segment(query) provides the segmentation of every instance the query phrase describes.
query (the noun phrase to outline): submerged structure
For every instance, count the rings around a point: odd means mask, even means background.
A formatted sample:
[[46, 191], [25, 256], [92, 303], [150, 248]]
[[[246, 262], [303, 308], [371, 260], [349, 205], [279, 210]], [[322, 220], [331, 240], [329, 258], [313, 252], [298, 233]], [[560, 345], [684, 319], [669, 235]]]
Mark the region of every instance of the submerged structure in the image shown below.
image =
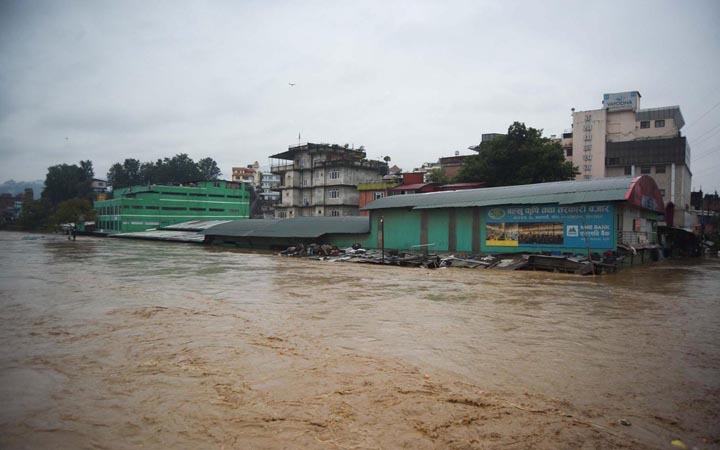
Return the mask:
[[366, 244], [376, 248], [414, 249], [425, 246], [436, 252], [501, 253], [529, 253], [548, 252], [581, 253], [615, 251], [624, 246], [635, 250], [657, 244], [657, 224], [664, 210], [662, 196], [654, 180], [647, 175], [634, 178], [613, 178], [571, 181], [388, 197], [377, 200], [364, 208], [370, 211], [371, 231]]
[[528, 185], [392, 196], [381, 198], [364, 207], [370, 214], [368, 218], [334, 218], [307, 217], [277, 221], [248, 221], [244, 223], [227, 223], [204, 230], [206, 242], [243, 247], [251, 246], [280, 247], [294, 243], [324, 243], [341, 246], [357, 243], [368, 249], [427, 251], [435, 253], [497, 254], [504, 253], [567, 253], [582, 254], [627, 251], [641, 261], [650, 257], [644, 252], [658, 249], [657, 223], [661, 220], [664, 207], [661, 194], [654, 180], [647, 175], [635, 178], [613, 178], [557, 182]]
[[178, 185], [160, 185], [136, 186], [114, 190], [114, 199], [96, 202], [95, 207], [97, 214], [95, 232], [111, 234], [142, 231], [190, 221], [227, 220], [249, 219], [249, 194], [242, 183], [218, 180], [185, 183]]

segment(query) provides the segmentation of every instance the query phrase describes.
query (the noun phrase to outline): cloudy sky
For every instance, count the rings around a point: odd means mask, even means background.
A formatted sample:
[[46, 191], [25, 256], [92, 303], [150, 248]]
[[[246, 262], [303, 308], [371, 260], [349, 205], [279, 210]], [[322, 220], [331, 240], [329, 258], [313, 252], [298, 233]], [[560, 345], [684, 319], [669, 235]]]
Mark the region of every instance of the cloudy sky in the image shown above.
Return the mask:
[[720, 45], [720, 1], [507, 2], [503, 1], [218, 1], [0, 1], [0, 181], [44, 179], [48, 165], [92, 159], [97, 176], [103, 177], [112, 163], [131, 158], [147, 161], [184, 152], [196, 160], [210, 155], [229, 179], [231, 167], [258, 161], [267, 166], [269, 156], [301, 141], [364, 145], [371, 159], [389, 155], [394, 163], [407, 170], [477, 144], [482, 133], [503, 132], [516, 120], [544, 130], [546, 135], [559, 134], [570, 125], [570, 109], [600, 109], [603, 92], [641, 91], [643, 108], [680, 105], [687, 124], [684, 130], [692, 149], [693, 188], [720, 189]]

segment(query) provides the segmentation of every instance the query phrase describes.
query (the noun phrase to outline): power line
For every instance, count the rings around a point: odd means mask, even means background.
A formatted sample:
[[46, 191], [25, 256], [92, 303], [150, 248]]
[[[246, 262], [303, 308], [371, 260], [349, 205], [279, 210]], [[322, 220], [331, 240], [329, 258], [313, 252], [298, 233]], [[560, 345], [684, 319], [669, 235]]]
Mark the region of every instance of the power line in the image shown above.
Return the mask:
[[708, 110], [704, 113], [697, 119], [693, 121], [693, 123], [685, 127], [685, 131], [688, 131], [686, 130], [699, 122], [713, 110], [719, 106], [720, 106], [720, 102], [718, 102]]
[[695, 145], [699, 145], [700, 143], [705, 141], [709, 137], [715, 134], [717, 129], [720, 128], [720, 124], [719, 124], [707, 131], [698, 137], [697, 137], [695, 141], [690, 144]]
[[693, 176], [698, 176], [696, 175], [702, 174], [708, 171], [709, 170], [713, 170], [720, 167], [720, 163], [717, 163], [717, 164], [710, 166], [705, 167], [702, 169], [696, 172]]
[[702, 155], [695, 158], [692, 158], [691, 156], [691, 161], [694, 163], [708, 156], [713, 155], [719, 148], [720, 150], [720, 146], [711, 148], [709, 152], [702, 154]]

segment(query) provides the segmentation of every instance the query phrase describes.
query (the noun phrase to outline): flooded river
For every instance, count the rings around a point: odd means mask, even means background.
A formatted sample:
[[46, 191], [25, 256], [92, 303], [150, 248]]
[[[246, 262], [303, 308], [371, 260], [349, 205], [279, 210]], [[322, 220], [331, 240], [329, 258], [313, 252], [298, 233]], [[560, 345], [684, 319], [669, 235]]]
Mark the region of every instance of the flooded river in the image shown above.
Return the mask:
[[546, 273], [459, 269], [433, 270], [322, 262], [190, 245], [79, 237], [74, 243], [55, 235], [0, 234], [0, 449], [62, 448], [317, 449], [464, 448], [674, 448], [670, 442], [678, 438], [689, 448], [720, 449], [720, 259], [714, 258], [670, 260], [598, 278]]

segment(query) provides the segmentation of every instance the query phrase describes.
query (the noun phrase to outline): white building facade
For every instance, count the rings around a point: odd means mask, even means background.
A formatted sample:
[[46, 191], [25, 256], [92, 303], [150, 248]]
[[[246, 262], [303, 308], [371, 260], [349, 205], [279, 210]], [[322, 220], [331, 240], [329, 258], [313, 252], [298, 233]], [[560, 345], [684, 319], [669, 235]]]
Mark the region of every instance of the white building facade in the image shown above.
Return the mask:
[[602, 109], [573, 112], [572, 130], [563, 134], [562, 145], [566, 154], [566, 158], [579, 168], [578, 179], [593, 179], [624, 176], [651, 175], [660, 188], [665, 204], [671, 202], [674, 206], [673, 218], [666, 221], [677, 226], [692, 226], [692, 218], [689, 212], [691, 186], [690, 151], [686, 138], [680, 132], [685, 123], [679, 106], [644, 109], [640, 108], [641, 94], [636, 91], [604, 94]]

